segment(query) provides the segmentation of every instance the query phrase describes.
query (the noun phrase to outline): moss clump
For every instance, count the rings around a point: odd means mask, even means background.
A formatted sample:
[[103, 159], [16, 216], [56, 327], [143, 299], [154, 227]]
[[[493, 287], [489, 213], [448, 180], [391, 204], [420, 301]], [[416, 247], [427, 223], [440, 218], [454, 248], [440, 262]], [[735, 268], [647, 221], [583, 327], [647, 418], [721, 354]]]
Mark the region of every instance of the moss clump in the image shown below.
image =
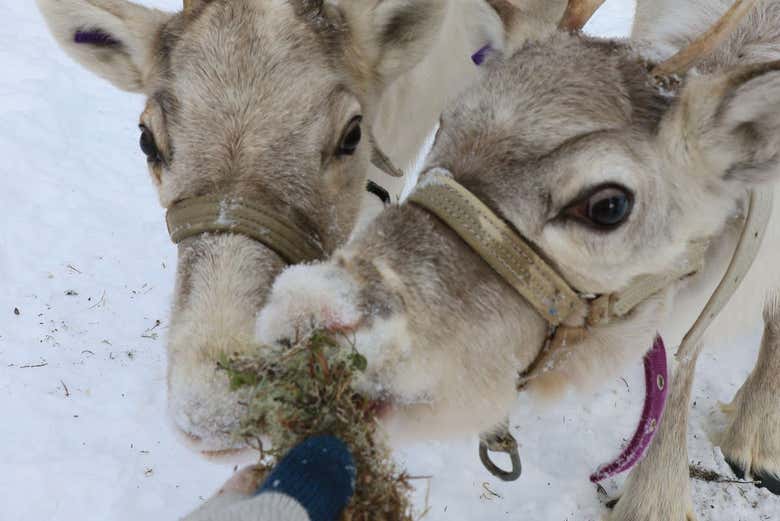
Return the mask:
[[[302, 441], [312, 436], [327, 434], [341, 438], [352, 450], [357, 469], [357, 479], [355, 496], [343, 517], [343, 521], [412, 521], [408, 476], [398, 470], [390, 456], [390, 450], [377, 432], [376, 405], [353, 390], [353, 383], [357, 375], [366, 369], [366, 359], [354, 349], [345, 349], [325, 333], [314, 333], [308, 339], [287, 348], [259, 347], [252, 356], [224, 357], [219, 366], [228, 373], [232, 389], [249, 388], [250, 395], [238, 435], [255, 445], [261, 452], [261, 461], [276, 460]], [[271, 451], [264, 451], [260, 437], [271, 439]]]

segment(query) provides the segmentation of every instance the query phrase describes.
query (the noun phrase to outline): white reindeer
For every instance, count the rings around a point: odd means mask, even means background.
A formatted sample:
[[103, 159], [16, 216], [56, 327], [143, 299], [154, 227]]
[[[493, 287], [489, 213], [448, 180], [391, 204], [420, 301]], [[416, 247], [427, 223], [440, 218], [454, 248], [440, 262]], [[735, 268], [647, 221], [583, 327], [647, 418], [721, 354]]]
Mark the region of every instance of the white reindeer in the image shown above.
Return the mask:
[[[289, 262], [325, 257], [349, 236], [357, 219], [370, 159], [387, 170], [395, 170], [377, 146], [379, 142], [398, 166], [411, 162], [446, 102], [481, 74], [471, 57], [480, 47], [504, 48], [505, 24], [532, 35], [563, 12], [566, 1], [521, 0], [524, 7], [517, 12], [504, 0], [185, 0], [182, 13], [166, 13], [124, 0], [38, 0], [38, 5], [59, 45], [78, 62], [123, 90], [146, 94], [148, 100], [141, 118], [141, 143], [162, 205], [170, 210], [169, 225], [179, 248], [176, 289], [168, 347], [169, 408], [175, 425], [202, 451], [213, 452], [237, 447], [232, 434], [240, 415], [239, 396], [229, 393], [226, 375], [216, 369], [221, 355], [249, 349], [256, 313], [264, 303], [272, 281]], [[364, 213], [373, 214], [382, 205], [364, 199]], [[390, 192], [399, 193], [401, 184], [394, 184]]]
[[[780, 20], [780, 1], [737, 2], [711, 35], [668, 62], [658, 63], [715, 23], [731, 1], [639, 2], [633, 41], [604, 40], [556, 31], [555, 23], [547, 27], [548, 36], [524, 43], [522, 35], [487, 62], [488, 76], [447, 108], [412, 201], [387, 210], [324, 264], [291, 268], [282, 273], [257, 321], [257, 339], [267, 344], [296, 337], [315, 327], [347, 332], [369, 363], [360, 388], [386, 406], [384, 420], [390, 431], [406, 435], [484, 431], [502, 420], [514, 402], [519, 374], [532, 371], [523, 388], [539, 397], [555, 396], [568, 389], [587, 390], [642, 356], [659, 331], [676, 345], [718, 285], [734, 285], [732, 280], [721, 281], [739, 238], [746, 245], [761, 235], [761, 225], [745, 219], [751, 202], [768, 199], [746, 194], [774, 192], [767, 183], [780, 177], [780, 60]], [[672, 397], [659, 433], [646, 458], [633, 473], [610, 519], [620, 521], [680, 521], [693, 518], [685, 440], [690, 389], [699, 345], [686, 341], [671, 391]], [[728, 460], [777, 493], [780, 473], [780, 307], [775, 296], [764, 308], [765, 334], [758, 365], [729, 408], [733, 418], [720, 443]], [[780, 218], [775, 211], [757, 260], [711, 334], [734, 334], [756, 325], [768, 289], [779, 287]], [[642, 297], [621, 312], [613, 304], [632, 300], [638, 287]], [[687, 73], [678, 66], [699, 57], [697, 69]], [[743, 21], [734, 16], [749, 7], [754, 7]], [[720, 43], [714, 51], [700, 44]]]

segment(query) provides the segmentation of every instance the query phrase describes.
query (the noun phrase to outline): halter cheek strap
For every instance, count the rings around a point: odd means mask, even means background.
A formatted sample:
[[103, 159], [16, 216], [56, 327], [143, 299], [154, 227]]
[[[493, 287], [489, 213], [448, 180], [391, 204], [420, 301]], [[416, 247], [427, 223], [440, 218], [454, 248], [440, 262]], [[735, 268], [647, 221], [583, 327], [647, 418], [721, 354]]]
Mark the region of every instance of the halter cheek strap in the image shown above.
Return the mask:
[[553, 341], [557, 332], [575, 335], [577, 330], [603, 325], [624, 318], [638, 306], [676, 281], [696, 273], [703, 265], [709, 241], [697, 241], [690, 244], [683, 257], [668, 272], [639, 277], [624, 290], [599, 296], [583, 295], [575, 289], [529, 245], [526, 240], [467, 189], [454, 180], [450, 173], [442, 169], [433, 169], [427, 173], [408, 200], [424, 208], [441, 219], [454, 231], [537, 311], [551, 327], [552, 334], [549, 340]]
[[473, 249], [543, 317], [552, 327], [557, 327], [574, 315], [585, 316], [587, 306], [578, 295], [510, 226], [463, 186], [456, 182], [448, 172], [437, 169], [428, 172], [408, 200], [422, 207], [438, 217], [454, 231]]

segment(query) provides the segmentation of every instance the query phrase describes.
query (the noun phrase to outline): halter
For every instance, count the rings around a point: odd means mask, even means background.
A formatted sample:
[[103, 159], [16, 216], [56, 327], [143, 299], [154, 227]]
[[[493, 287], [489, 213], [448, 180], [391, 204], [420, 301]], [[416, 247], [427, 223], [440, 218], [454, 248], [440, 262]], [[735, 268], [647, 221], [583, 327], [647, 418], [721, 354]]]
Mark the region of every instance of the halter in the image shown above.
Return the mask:
[[243, 235], [265, 245], [283, 258], [287, 263], [294, 264], [313, 261], [324, 257], [322, 248], [316, 239], [285, 220], [281, 219], [261, 206], [236, 196], [209, 195], [187, 199], [173, 206], [168, 210], [166, 218], [169, 233], [173, 242], [178, 244], [186, 239], [206, 233], [230, 233]]
[[[467, 189], [454, 180], [450, 172], [436, 168], [427, 172], [408, 200], [439, 218], [458, 235], [514, 289], [550, 325], [549, 334], [537, 358], [519, 377], [518, 391], [524, 390], [529, 381], [546, 369], [550, 355], [563, 346], [570, 346], [586, 339], [590, 329], [624, 319], [641, 304], [676, 282], [699, 272], [703, 268], [709, 240], [691, 241], [682, 259], [666, 272], [638, 277], [625, 290], [596, 296], [583, 294], [575, 289], [529, 245], [528, 241]], [[752, 191], [747, 216], [737, 248], [727, 272], [699, 318], [686, 336], [678, 352], [678, 356], [687, 356], [736, 290], [755, 259], [771, 215], [773, 200], [773, 191]], [[664, 346], [659, 337], [645, 360], [647, 387], [645, 410], [636, 435], [619, 459], [623, 463], [604, 466], [590, 478], [596, 481], [629, 469], [640, 460], [652, 441], [665, 404], [668, 377]], [[513, 481], [520, 476], [520, 467], [516, 442], [509, 432], [507, 425], [502, 425], [492, 433], [481, 437], [480, 456], [487, 469], [502, 480]], [[487, 454], [488, 450], [509, 453], [514, 467], [511, 472], [501, 470], [492, 463]]]
[[453, 179], [450, 173], [440, 168], [429, 171], [409, 200], [424, 208], [441, 219], [473, 249], [508, 283], [523, 297], [550, 326], [550, 334], [547, 341], [552, 343], [563, 334], [569, 335], [580, 330], [607, 324], [624, 318], [638, 306], [673, 283], [696, 273], [703, 267], [708, 241], [697, 241], [690, 244], [683, 258], [666, 273], [639, 277], [627, 288], [618, 292], [595, 296], [577, 291], [530, 246], [526, 240], [473, 194]]
[[[189, 198], [175, 204], [168, 209], [166, 219], [169, 234], [173, 243], [178, 244], [186, 239], [206, 233], [231, 233], [245, 236], [266, 246], [280, 256], [287, 264], [297, 264], [322, 259], [325, 255], [318, 238], [291, 224], [287, 218], [283, 218], [256, 203], [235, 195], [208, 195], [199, 197]], [[374, 166], [384, 173], [392, 177], [403, 177], [403, 172], [397, 168], [376, 143], [373, 135], [369, 134], [369, 138], [372, 149], [371, 161]], [[384, 205], [390, 203], [390, 193], [372, 180], [367, 182], [366, 191], [378, 197]]]

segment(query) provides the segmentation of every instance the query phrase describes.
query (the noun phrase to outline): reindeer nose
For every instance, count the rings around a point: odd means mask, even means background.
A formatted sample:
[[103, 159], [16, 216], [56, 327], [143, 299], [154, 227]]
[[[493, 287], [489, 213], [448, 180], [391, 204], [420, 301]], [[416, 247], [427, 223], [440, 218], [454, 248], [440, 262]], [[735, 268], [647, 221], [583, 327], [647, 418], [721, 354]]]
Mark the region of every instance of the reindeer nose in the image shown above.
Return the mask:
[[[230, 432], [227, 430], [208, 433], [197, 429], [193, 429], [191, 424], [186, 425], [178, 422], [174, 419], [174, 427], [184, 444], [186, 446], [192, 450], [199, 453], [208, 458], [217, 458], [234, 455], [242, 452], [249, 448], [240, 442], [236, 442], [231, 436], [221, 436], [221, 432], [224, 433]], [[199, 434], [193, 431], [201, 432]]]
[[245, 412], [241, 404], [247, 398], [246, 391], [233, 392], [230, 388], [227, 376], [211, 367], [191, 368], [174, 367], [169, 376], [169, 415], [177, 431], [181, 433], [184, 443], [194, 450], [209, 455], [217, 455], [231, 453], [247, 447], [237, 434], [240, 426], [240, 419]]

